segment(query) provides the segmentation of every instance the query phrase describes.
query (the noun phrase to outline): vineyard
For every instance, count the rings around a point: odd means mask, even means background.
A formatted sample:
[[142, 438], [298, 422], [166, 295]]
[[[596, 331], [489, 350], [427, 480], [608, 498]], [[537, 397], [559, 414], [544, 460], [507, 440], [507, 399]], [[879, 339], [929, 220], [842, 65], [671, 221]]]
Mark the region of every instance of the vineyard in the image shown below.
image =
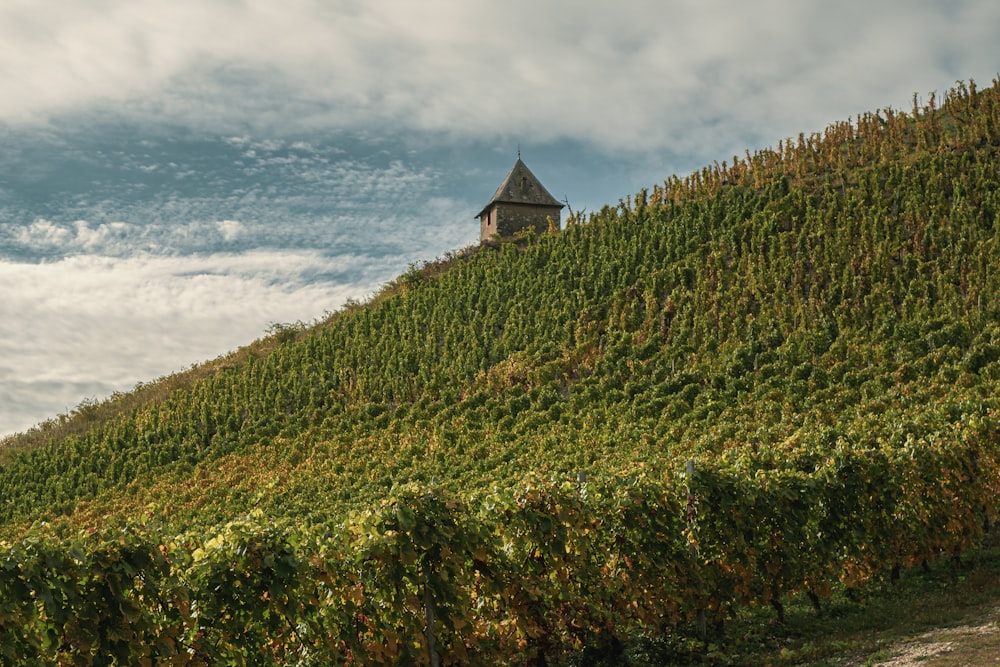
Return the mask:
[[804, 594], [820, 609], [836, 587], [854, 590], [893, 580], [907, 568], [972, 551], [1000, 518], [1000, 243], [1000, 81], [981, 91], [970, 81], [905, 113], [886, 108], [650, 188], [586, 217], [572, 214], [564, 229], [456, 252], [406, 272], [366, 303], [353, 303], [319, 323], [277, 326], [270, 337], [202, 366], [93, 404], [0, 443], [0, 655], [14, 664], [561, 664], [577, 651], [688, 625], [722, 627], [738, 609], [766, 606], [781, 620], [789, 595]]

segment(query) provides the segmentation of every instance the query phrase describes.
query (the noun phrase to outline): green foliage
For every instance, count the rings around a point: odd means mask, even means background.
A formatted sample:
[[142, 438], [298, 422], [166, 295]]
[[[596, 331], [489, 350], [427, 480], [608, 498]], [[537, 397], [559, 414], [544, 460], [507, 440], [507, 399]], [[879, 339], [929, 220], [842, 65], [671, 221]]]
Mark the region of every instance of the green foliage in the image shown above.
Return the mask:
[[[855, 587], [861, 578], [888, 577], [900, 565], [967, 548], [1000, 513], [1000, 424], [993, 416], [970, 426], [969, 436], [948, 447], [914, 441], [890, 457], [840, 449], [808, 470], [799, 456], [798, 471], [761, 468], [749, 462], [700, 468], [692, 476], [654, 483], [642, 476], [623, 476], [574, 484], [532, 479], [512, 488], [490, 489], [469, 504], [437, 489], [407, 485], [370, 510], [352, 512], [332, 528], [271, 520], [259, 512], [226, 524], [213, 533], [169, 536], [157, 525], [87, 533], [61, 540], [28, 538], [6, 547], [0, 574], [0, 636], [7, 661], [90, 665], [168, 661], [172, 664], [428, 664], [427, 608], [432, 610], [436, 651], [444, 665], [539, 664], [553, 658], [564, 660], [585, 647], [636, 633], [661, 633], [706, 611], [721, 621], [736, 607], [775, 605], [797, 591], [827, 597], [838, 578]], [[895, 492], [873, 502], [877, 488]]]
[[[795, 591], [822, 598], [838, 583], [858, 588], [920, 562], [974, 548], [986, 526], [997, 522], [1000, 391], [1000, 242], [995, 224], [1000, 198], [1000, 81], [982, 91], [960, 83], [939, 108], [876, 112], [644, 191], [553, 234], [464, 251], [411, 270], [366, 304], [352, 304], [316, 326], [276, 325], [269, 339], [237, 354], [102, 404], [88, 402], [64, 422], [5, 443], [0, 479], [0, 530], [5, 536], [0, 642], [8, 660], [96, 664], [145, 660], [197, 664], [427, 664], [426, 601], [438, 612], [432, 629], [444, 664], [542, 663], [639, 632], [661, 632], [705, 613], [716, 622], [742, 606], [781, 605]], [[691, 479], [679, 476], [686, 460], [697, 461]]]

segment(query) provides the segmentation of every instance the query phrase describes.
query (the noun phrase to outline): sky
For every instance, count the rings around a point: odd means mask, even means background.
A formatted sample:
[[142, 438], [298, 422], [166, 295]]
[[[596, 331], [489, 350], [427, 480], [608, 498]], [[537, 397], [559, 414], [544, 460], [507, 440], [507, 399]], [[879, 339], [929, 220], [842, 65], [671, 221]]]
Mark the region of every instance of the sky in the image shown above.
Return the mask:
[[518, 153], [553, 195], [577, 211], [592, 211], [656, 183], [879, 108], [910, 110], [915, 93], [923, 100], [969, 78], [988, 85], [999, 73], [1000, 4], [992, 0], [758, 0], [592, 0], [421, 0], [2, 0], [0, 12], [0, 437], [243, 346], [279, 323], [315, 321], [352, 299], [363, 300], [410, 266], [478, 242], [477, 214], [510, 169]]

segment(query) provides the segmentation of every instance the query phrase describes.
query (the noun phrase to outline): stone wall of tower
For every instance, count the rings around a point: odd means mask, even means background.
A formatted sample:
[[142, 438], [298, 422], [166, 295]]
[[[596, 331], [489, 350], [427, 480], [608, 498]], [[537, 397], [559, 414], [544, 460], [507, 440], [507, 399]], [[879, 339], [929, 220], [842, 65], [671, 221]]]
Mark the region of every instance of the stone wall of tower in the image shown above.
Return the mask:
[[544, 233], [547, 229], [550, 216], [558, 225], [560, 218], [560, 208], [551, 206], [542, 205], [507, 203], [498, 203], [481, 217], [481, 239], [485, 240], [491, 236], [509, 237], [530, 227], [534, 227], [537, 233]]
[[485, 241], [497, 235], [496, 215], [496, 207], [494, 206], [484, 211], [480, 217], [480, 242]]

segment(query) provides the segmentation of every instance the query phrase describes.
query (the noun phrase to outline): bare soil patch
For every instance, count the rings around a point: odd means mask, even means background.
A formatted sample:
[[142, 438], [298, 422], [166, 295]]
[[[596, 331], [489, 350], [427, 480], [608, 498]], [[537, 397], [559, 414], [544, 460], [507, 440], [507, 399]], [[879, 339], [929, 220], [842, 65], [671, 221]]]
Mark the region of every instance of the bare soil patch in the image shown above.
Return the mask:
[[888, 652], [890, 656], [881, 660], [884, 651], [860, 664], [878, 667], [972, 667], [1000, 665], [1000, 607], [996, 607], [981, 624], [936, 629], [896, 644]]

